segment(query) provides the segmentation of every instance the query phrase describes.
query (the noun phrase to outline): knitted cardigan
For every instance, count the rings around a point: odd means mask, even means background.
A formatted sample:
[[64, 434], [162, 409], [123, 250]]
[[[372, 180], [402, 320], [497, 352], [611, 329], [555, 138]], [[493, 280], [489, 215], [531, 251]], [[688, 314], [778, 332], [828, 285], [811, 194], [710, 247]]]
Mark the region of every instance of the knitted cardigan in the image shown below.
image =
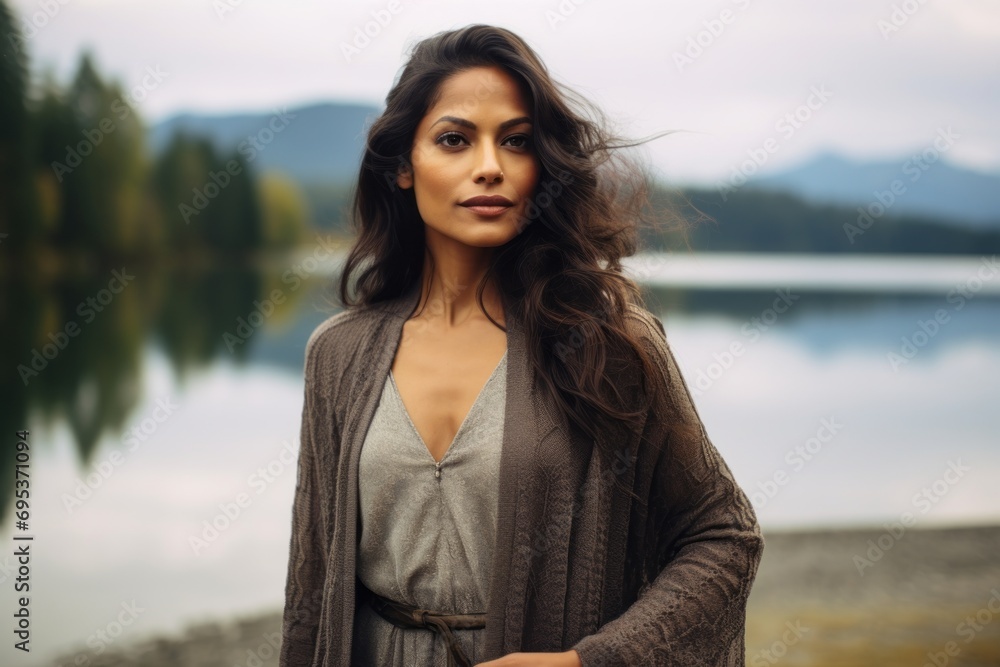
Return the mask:
[[[669, 347], [661, 320], [636, 305], [627, 317], [662, 371], [652, 382], [658, 389], [653, 405], [618, 450], [614, 466], [604, 464], [562, 416], [535, 378], [521, 322], [506, 312], [508, 359], [496, 536], [486, 614], [486, 660], [517, 652], [559, 652], [576, 648], [584, 667], [607, 665], [745, 666], [745, 607], [765, 545], [754, 510], [704, 430]], [[305, 390], [283, 618], [279, 667], [349, 666], [356, 599], [355, 557], [359, 533], [358, 466], [360, 450], [401, 339], [402, 328], [419, 301], [417, 282], [402, 297], [334, 314], [312, 332], [305, 351]], [[647, 502], [638, 503], [619, 484]], [[688, 429], [668, 428], [674, 420]]]

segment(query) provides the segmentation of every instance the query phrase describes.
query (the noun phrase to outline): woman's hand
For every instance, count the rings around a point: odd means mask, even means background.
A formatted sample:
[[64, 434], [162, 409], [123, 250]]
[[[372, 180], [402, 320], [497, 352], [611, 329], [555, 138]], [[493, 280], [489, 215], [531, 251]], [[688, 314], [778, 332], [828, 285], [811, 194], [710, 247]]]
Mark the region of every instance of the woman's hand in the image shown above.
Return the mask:
[[474, 667], [583, 667], [576, 649], [560, 653], [543, 652], [527, 653], [512, 653], [497, 659], [475, 664]]

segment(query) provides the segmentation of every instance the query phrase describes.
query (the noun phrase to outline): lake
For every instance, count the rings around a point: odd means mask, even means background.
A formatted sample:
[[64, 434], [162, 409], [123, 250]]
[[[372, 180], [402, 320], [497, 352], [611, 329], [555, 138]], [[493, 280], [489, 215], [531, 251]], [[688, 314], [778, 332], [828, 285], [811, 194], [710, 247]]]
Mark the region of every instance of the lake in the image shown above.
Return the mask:
[[[30, 336], [15, 341], [15, 365], [31, 367], [32, 349], [40, 352], [46, 368], [28, 377], [30, 420], [11, 408], [21, 397], [7, 397], [7, 429], [30, 429], [31, 529], [18, 531], [9, 508], [2, 538], [31, 534], [31, 661], [5, 642], [3, 664], [36, 664], [74, 646], [87, 658], [152, 633], [177, 630], [189, 622], [273, 609], [282, 605], [303, 391], [302, 364], [305, 342], [315, 326], [334, 312], [323, 297], [338, 264], [312, 264], [307, 254], [257, 274], [219, 268], [205, 276], [135, 274], [135, 283], [115, 293], [111, 273], [53, 295], [37, 286], [10, 291], [13, 313], [27, 308]], [[1000, 524], [1000, 271], [993, 257], [937, 258], [659, 255], [635, 258], [628, 266], [648, 288], [648, 305], [664, 320], [667, 336], [710, 437], [752, 500], [764, 529], [877, 527], [906, 520], [912, 526]], [[11, 546], [0, 559], [4, 613], [13, 614], [16, 562]], [[71, 320], [81, 332], [57, 336]], [[4, 491], [12, 498], [12, 462]]]

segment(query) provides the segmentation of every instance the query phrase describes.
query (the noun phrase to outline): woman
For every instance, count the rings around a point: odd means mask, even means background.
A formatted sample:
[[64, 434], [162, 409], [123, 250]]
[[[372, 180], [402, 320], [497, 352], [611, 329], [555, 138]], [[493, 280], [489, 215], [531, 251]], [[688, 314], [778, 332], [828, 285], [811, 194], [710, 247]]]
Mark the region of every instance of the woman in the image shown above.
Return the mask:
[[744, 665], [745, 606], [764, 546], [755, 512], [705, 433], [658, 320], [643, 307], [637, 284], [622, 274], [620, 259], [634, 253], [646, 182], [641, 170], [613, 166], [610, 138], [600, 125], [577, 112], [530, 47], [508, 30], [476, 24], [420, 41], [386, 100], [386, 109], [370, 129], [353, 206], [357, 238], [344, 266], [339, 296], [347, 308], [316, 327], [306, 346], [305, 396], [280, 660], [282, 667], [332, 665], [584, 665]]

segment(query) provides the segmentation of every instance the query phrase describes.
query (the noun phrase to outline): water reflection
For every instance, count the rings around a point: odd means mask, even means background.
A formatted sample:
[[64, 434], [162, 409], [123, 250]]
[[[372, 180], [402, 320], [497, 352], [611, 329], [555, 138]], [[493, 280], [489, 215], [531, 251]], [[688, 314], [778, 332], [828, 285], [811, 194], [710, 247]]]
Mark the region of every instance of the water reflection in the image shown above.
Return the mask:
[[[295, 478], [288, 454], [296, 448], [303, 389], [301, 371], [306, 340], [316, 325], [333, 313], [334, 264], [314, 271], [298, 255], [252, 264], [215, 260], [197, 268], [109, 266], [88, 274], [43, 281], [36, 276], [3, 283], [5, 407], [1, 417], [8, 434], [32, 424], [66, 424], [68, 430], [50, 435], [33, 431], [32, 516], [49, 546], [35, 557], [47, 586], [38, 596], [35, 623], [52, 634], [42, 642], [49, 652], [85, 642], [95, 623], [132, 598], [146, 609], [141, 626], [173, 633], [193, 612], [224, 618], [253, 609], [280, 609]], [[984, 295], [967, 303], [909, 365], [894, 372], [885, 355], [947, 301], [945, 295], [842, 294], [806, 291], [772, 322], [764, 313], [779, 297], [774, 290], [648, 289], [649, 307], [663, 318], [671, 345], [711, 438], [754, 503], [764, 527], [876, 524], [912, 509], [911, 498], [956, 460], [974, 468], [945, 499], [918, 518], [920, 527], [985, 520], [1000, 508], [995, 491], [997, 416], [993, 409], [1000, 372], [1000, 303]], [[242, 491], [254, 500], [229, 529], [195, 552], [190, 541]], [[55, 339], [71, 320], [81, 329], [25, 386], [15, 369]], [[815, 435], [825, 419], [840, 425], [833, 440], [799, 469], [786, 456]], [[744, 341], [747, 351], [718, 376], [713, 366], [734, 341]], [[89, 479], [118, 452], [126, 461], [105, 479]], [[273, 463], [277, 472], [262, 493], [249, 481]], [[756, 317], [768, 328], [752, 343], [742, 329]], [[135, 275], [119, 293], [111, 292], [112, 270]], [[4, 470], [3, 502], [11, 514], [10, 468]], [[88, 321], [86, 314], [90, 297], [103, 307]], [[775, 491], [770, 482], [782, 470], [789, 481]], [[148, 424], [133, 450], [128, 434]], [[164, 404], [170, 418], [156, 421]], [[9, 519], [0, 531], [14, 531]]]
[[[5, 434], [21, 430], [31, 423], [65, 423], [72, 432], [79, 469], [89, 469], [102, 436], [121, 440], [141, 389], [143, 349], [152, 344], [161, 350], [181, 385], [195, 369], [208, 369], [219, 361], [274, 365], [300, 373], [305, 342], [315, 325], [336, 311], [332, 298], [336, 261], [314, 276], [290, 276], [289, 268], [297, 265], [290, 255], [273, 255], [268, 262], [247, 263], [218, 258], [198, 266], [119, 265], [47, 279], [22, 273], [2, 282], [3, 366], [14, 371], [3, 375], [4, 406], [0, 418]], [[669, 332], [675, 323], [721, 321], [711, 330], [732, 332], [719, 345], [755, 340], [775, 329], [821, 356], [851, 346], [874, 349], [883, 356], [945, 303], [944, 295], [839, 293], [832, 291], [656, 289], [646, 289], [648, 306], [666, 321]], [[946, 335], [928, 342], [924, 360], [931, 359], [937, 348], [973, 338], [988, 339], [998, 323], [997, 299], [983, 295], [949, 320]], [[6, 519], [13, 494], [13, 459], [0, 458], [0, 512]], [[776, 303], [783, 306], [780, 313], [770, 312]]]
[[[0, 415], [0, 429], [8, 434], [28, 428], [29, 423], [67, 423], [72, 433], [81, 470], [90, 464], [97, 444], [106, 435], [119, 438], [135, 407], [142, 380], [141, 358], [144, 347], [150, 342], [163, 350], [175, 375], [183, 383], [191, 371], [209, 366], [222, 355], [238, 363], [245, 363], [256, 332], [264, 321], [292, 317], [304, 292], [287, 290], [277, 307], [263, 314], [261, 308], [280, 282], [280, 273], [246, 264], [228, 264], [220, 259], [217, 266], [200, 269], [120, 266], [43, 281], [28, 275], [9, 276], [2, 284], [2, 367], [10, 370], [2, 375], [4, 405]], [[12, 457], [0, 457], [0, 513], [7, 519], [14, 479]]]

